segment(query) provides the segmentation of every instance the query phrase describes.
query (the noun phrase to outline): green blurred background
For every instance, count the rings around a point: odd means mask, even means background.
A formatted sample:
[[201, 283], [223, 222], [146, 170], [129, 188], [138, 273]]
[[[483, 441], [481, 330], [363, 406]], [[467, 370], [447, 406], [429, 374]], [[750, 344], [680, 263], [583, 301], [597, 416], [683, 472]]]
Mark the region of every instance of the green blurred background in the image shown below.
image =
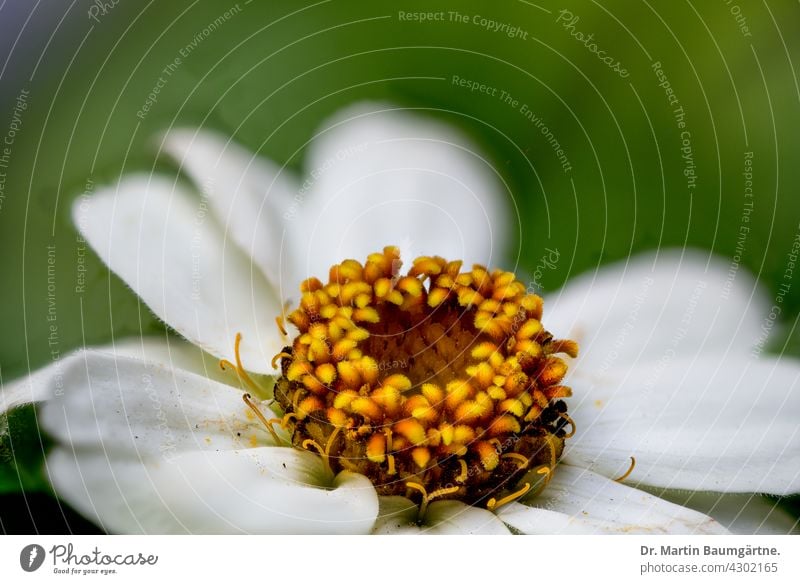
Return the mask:
[[[774, 296], [787, 268], [787, 255], [800, 227], [800, 165], [797, 160], [800, 143], [800, 6], [793, 2], [689, 1], [437, 2], [292, 2], [228, 1], [74, 2], [8, 0], [0, 6], [0, 140], [0, 157], [0, 271], [2, 278], [0, 373], [6, 383], [79, 346], [162, 329], [132, 292], [91, 254], [86, 260], [85, 290], [76, 294], [78, 245], [69, 215], [70, 203], [90, 180], [97, 185], [136, 169], [175, 171], [156, 160], [151, 141], [154, 133], [170, 125], [201, 125], [223, 131], [259, 153], [301, 170], [308, 141], [321, 120], [348, 103], [369, 97], [421, 109], [462, 128], [482, 145], [515, 194], [523, 226], [518, 251], [508, 260], [532, 272], [545, 247], [560, 249], [562, 262], [541, 276], [545, 291], [556, 289], [571, 275], [648, 248], [676, 246], [700, 247], [729, 258], [741, 254], [741, 265], [758, 276]], [[95, 528], [53, 500], [40, 472], [43, 444], [35, 430], [34, 412], [28, 407], [9, 417], [11, 433], [0, 442], [0, 528], [4, 531], [90, 531]], [[792, 282], [782, 305], [781, 324], [769, 337], [772, 351], [799, 354], [800, 282]], [[56, 322], [48, 321], [48, 246], [55, 246]], [[543, 131], [524, 116], [523, 103], [549, 128], [570, 163], [566, 171]], [[452, 83], [454, 75], [498, 88], [495, 95], [471, 91]], [[745, 198], [745, 157], [752, 153], [753, 199]], [[138, 115], [161, 75], [167, 78], [150, 110]], [[407, 21], [405, 13], [442, 13], [439, 21]], [[738, 239], [748, 201], [753, 201], [746, 240]], [[678, 102], [671, 105], [657, 69], [665, 75]], [[592, 50], [592, 42], [615, 62], [607, 67]], [[800, 516], [796, 500], [781, 503]], [[181, 63], [165, 76], [164, 69], [178, 57]], [[674, 110], [683, 107], [682, 129]], [[691, 159], [681, 149], [688, 137]]]

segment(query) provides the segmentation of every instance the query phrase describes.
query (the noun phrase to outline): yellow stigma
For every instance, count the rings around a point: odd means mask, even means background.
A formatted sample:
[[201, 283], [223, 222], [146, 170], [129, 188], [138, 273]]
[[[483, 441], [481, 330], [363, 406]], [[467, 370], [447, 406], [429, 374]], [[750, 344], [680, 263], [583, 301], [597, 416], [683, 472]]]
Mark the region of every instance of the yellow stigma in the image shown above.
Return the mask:
[[546, 467], [550, 473], [567, 439], [576, 430], [563, 401], [572, 391], [561, 383], [568, 366], [557, 354], [577, 355], [576, 342], [556, 339], [541, 326], [543, 299], [529, 292], [513, 273], [476, 266], [462, 271], [462, 262], [421, 256], [404, 275], [399, 272], [399, 250], [391, 246], [370, 255], [364, 264], [350, 258], [330, 269], [327, 284], [314, 277], [302, 282], [300, 304], [286, 319], [300, 332], [279, 355], [282, 375], [275, 385], [275, 397], [285, 414], [281, 425], [291, 432], [293, 445], [318, 450], [332, 471], [351, 470], [368, 476], [381, 495], [423, 494], [423, 505], [434, 497], [460, 500], [494, 509], [529, 492], [532, 479], [518, 486], [525, 475]]

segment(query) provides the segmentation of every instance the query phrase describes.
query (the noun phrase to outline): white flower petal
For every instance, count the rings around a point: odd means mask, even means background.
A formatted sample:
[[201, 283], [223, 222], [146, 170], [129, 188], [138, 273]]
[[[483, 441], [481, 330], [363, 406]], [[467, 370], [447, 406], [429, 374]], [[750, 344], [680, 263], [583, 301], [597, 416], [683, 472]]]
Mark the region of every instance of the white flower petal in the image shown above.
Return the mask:
[[235, 334], [244, 334], [241, 353], [246, 369], [262, 373], [273, 372], [270, 361], [283, 345], [273, 320], [282, 310], [274, 291], [261, 274], [253, 270], [249, 260], [234, 246], [225, 244], [219, 225], [207, 212], [203, 203], [169, 180], [156, 176], [134, 175], [125, 178], [115, 187], [101, 189], [87, 199], [78, 199], [73, 208], [74, 220], [83, 235], [106, 264], [137, 292], [154, 312], [182, 335], [212, 354], [232, 360]]
[[173, 457], [183, 451], [233, 449], [250, 444], [268, 444], [272, 442], [269, 434], [250, 413], [243, 401], [241, 391], [183, 370], [145, 362], [132, 358], [86, 350], [81, 357], [63, 367], [59, 379], [49, 379], [51, 399], [43, 404], [39, 420], [42, 428], [58, 441], [79, 449], [104, 452], [116, 459], [150, 456]]
[[768, 498], [752, 494], [725, 494], [705, 492], [692, 492], [650, 489], [654, 494], [679, 505], [689, 507], [712, 517], [735, 534], [748, 535], [777, 535], [800, 534], [800, 526], [797, 519]]
[[[167, 335], [159, 336], [128, 337], [117, 340], [111, 345], [98, 349], [102, 352], [130, 357], [153, 364], [157, 364], [172, 369], [180, 369], [233, 387], [240, 388], [240, 384], [237, 376], [234, 372], [221, 370], [218, 359], [194, 345], [181, 339]], [[271, 383], [272, 377], [251, 375], [260, 381]]]
[[666, 488], [730, 492], [763, 492], [781, 495], [800, 491], [800, 427], [796, 421], [800, 407], [800, 362], [791, 358], [701, 355], [696, 357], [678, 357], [627, 369], [617, 368], [602, 374], [575, 372], [573, 380], [577, 395], [585, 397], [570, 405], [570, 414], [576, 421], [578, 432], [567, 444], [565, 460], [612, 477], [619, 476], [628, 468], [631, 456], [636, 458], [636, 467], [626, 483], [638, 483]]
[[634, 534], [703, 534], [726, 533], [725, 529], [711, 518], [690, 509], [679, 506], [644, 492], [618, 483], [590, 471], [562, 464], [555, 469], [552, 480], [540, 495], [524, 504], [515, 502], [505, 506], [498, 511], [500, 519], [525, 534]]
[[497, 264], [517, 226], [512, 226], [507, 200], [508, 194], [491, 165], [463, 135], [430, 117], [373, 103], [349, 107], [327, 122], [312, 146], [306, 168], [307, 178], [300, 191], [299, 203], [291, 208], [287, 225], [302, 263], [299, 277], [326, 276], [330, 265], [346, 258], [363, 259], [386, 245], [399, 245], [405, 262], [421, 255], [440, 255], [449, 259], [464, 259], [467, 266], [473, 263]]
[[366, 476], [342, 472], [330, 483], [320, 457], [293, 449], [265, 447], [245, 450], [184, 453], [170, 460], [150, 456], [141, 460], [106, 457], [101, 453], [59, 448], [48, 457], [47, 467], [56, 492], [79, 511], [111, 532], [156, 534], [165, 533], [331, 533], [340, 534], [369, 533], [378, 511], [377, 494]]
[[448, 500], [434, 501], [429, 505], [422, 523], [417, 523], [418, 507], [412, 501], [404, 497], [380, 497], [380, 511], [373, 532], [375, 534], [412, 535], [418, 534], [439, 535], [461, 535], [466, 534], [489, 535], [508, 535], [509, 531], [495, 515], [484, 509], [466, 505], [458, 501]]
[[[177, 368], [197, 374], [234, 387], [239, 387], [238, 378], [233, 373], [221, 371], [217, 359], [195, 346], [176, 338], [147, 336], [139, 338], [129, 337], [114, 341], [113, 344], [89, 348], [94, 353], [102, 353], [110, 355], [126, 356], [171, 368]], [[84, 362], [86, 349], [79, 349], [56, 360], [27, 375], [6, 383], [0, 391], [0, 414], [20, 405], [48, 400], [56, 388], [63, 388], [63, 370], [75, 361]], [[253, 375], [268, 388], [272, 379]]]
[[[85, 353], [82, 349], [49, 363], [28, 375], [4, 384], [0, 393], [0, 415], [14, 408], [22, 405], [44, 401], [51, 398], [56, 388], [63, 390], [63, 380], [62, 376], [64, 369], [74, 362], [81, 362], [85, 357]], [[97, 351], [111, 351], [107, 346]]]
[[643, 361], [660, 359], [666, 355], [695, 355], [702, 352], [746, 353], [758, 342], [761, 326], [768, 313], [766, 294], [750, 275], [742, 269], [732, 271], [730, 262], [693, 250], [660, 250], [607, 266], [573, 279], [559, 292], [549, 295], [545, 304], [544, 324], [558, 338], [572, 338], [579, 341], [581, 353], [576, 366], [602, 372], [617, 366], [623, 367]]
[[210, 200], [212, 209], [225, 227], [225, 233], [251, 257], [277, 291], [281, 283], [281, 251], [284, 234], [282, 212], [288, 207], [299, 188], [298, 182], [288, 170], [256, 155], [219, 134], [201, 129], [173, 129], [165, 134], [162, 147], [188, 174], [202, 193]]

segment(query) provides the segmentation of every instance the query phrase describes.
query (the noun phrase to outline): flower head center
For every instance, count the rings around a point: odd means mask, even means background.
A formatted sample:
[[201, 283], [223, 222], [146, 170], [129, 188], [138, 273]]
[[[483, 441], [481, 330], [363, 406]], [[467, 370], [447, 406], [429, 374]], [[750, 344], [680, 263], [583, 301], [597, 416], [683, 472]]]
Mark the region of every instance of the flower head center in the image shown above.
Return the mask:
[[423, 507], [434, 498], [453, 498], [492, 508], [530, 491], [535, 478], [546, 482], [562, 451], [569, 421], [563, 400], [572, 392], [560, 383], [566, 371], [566, 363], [554, 354], [577, 355], [575, 342], [555, 340], [541, 325], [542, 301], [510, 273], [478, 266], [462, 271], [462, 264], [437, 257], [418, 257], [405, 275], [399, 274], [399, 251], [389, 246], [380, 253], [370, 254], [365, 264], [349, 259], [331, 268], [327, 284], [313, 277], [302, 284], [300, 306], [287, 317], [300, 333], [281, 355], [282, 375], [276, 384], [275, 397], [285, 412], [284, 419], [295, 446], [319, 451], [333, 471], [350, 470], [368, 476], [380, 494], [422, 496]]

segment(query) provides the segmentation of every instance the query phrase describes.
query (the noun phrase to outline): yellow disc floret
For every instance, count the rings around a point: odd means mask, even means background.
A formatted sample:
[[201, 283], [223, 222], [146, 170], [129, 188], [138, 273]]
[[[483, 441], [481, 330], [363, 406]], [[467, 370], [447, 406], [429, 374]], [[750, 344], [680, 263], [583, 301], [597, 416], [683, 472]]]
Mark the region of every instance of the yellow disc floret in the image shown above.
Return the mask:
[[457, 499], [494, 508], [530, 491], [532, 478], [520, 488], [521, 479], [531, 474], [548, 479], [563, 448], [567, 426], [575, 433], [563, 399], [572, 394], [561, 382], [568, 366], [557, 354], [577, 355], [577, 343], [555, 339], [542, 327], [542, 298], [529, 292], [513, 273], [475, 266], [463, 271], [461, 262], [435, 257], [418, 257], [406, 274], [401, 274], [398, 249], [391, 247], [370, 255], [365, 264], [350, 259], [332, 267], [326, 284], [314, 277], [302, 282], [299, 307], [286, 318], [300, 333], [280, 355], [282, 375], [275, 386], [275, 397], [285, 413], [283, 425], [291, 432], [293, 445], [321, 453], [333, 471], [348, 469], [368, 476], [380, 494], [416, 496], [422, 492], [425, 505], [434, 497]]

